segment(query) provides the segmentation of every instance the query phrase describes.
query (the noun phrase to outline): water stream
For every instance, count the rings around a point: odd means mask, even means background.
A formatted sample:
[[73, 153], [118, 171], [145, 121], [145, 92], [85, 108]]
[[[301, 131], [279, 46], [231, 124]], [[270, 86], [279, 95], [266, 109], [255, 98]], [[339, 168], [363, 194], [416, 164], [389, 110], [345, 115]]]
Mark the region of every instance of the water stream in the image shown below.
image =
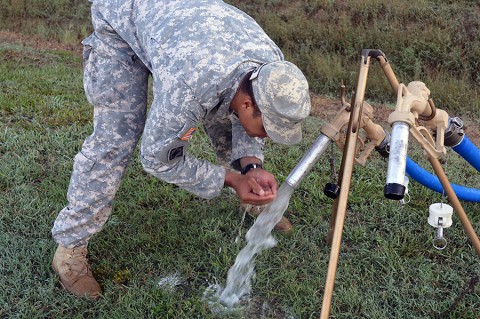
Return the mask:
[[289, 184], [283, 183], [278, 190], [276, 199], [266, 207], [246, 234], [246, 246], [239, 252], [234, 264], [230, 269], [228, 273], [226, 286], [218, 295], [218, 301], [228, 308], [233, 308], [240, 301], [242, 297], [247, 296], [251, 290], [251, 281], [255, 273], [255, 255], [268, 248], [274, 247], [277, 242], [271, 233], [275, 226], [281, 219], [288, 206], [289, 202], [294, 190]]

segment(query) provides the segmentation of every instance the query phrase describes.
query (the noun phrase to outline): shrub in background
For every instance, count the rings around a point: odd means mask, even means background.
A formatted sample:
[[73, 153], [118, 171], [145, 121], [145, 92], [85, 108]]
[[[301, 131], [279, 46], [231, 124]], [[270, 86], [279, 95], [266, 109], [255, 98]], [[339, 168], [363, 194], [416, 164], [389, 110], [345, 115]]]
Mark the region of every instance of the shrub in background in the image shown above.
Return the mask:
[[[456, 115], [474, 115], [480, 112], [479, 91], [476, 85], [480, 79], [480, 36], [480, 7], [477, 1], [449, 1], [367, 0], [363, 1], [345, 0], [307, 0], [303, 1], [273, 0], [229, 0], [228, 2], [253, 16], [285, 53], [286, 57], [297, 64], [305, 72], [314, 92], [321, 94], [336, 95], [342, 81], [350, 88], [354, 87], [358, 70], [358, 61], [361, 50], [365, 48], [377, 48], [385, 52], [401, 82], [407, 83], [413, 80], [423, 80], [432, 90], [432, 94], [438, 106]], [[54, 39], [71, 44], [77, 43], [91, 31], [89, 12], [89, 2], [85, 0], [0, 0], [0, 28], [38, 35], [46, 39]], [[367, 97], [380, 102], [393, 101], [394, 97], [385, 79], [369, 77]]]

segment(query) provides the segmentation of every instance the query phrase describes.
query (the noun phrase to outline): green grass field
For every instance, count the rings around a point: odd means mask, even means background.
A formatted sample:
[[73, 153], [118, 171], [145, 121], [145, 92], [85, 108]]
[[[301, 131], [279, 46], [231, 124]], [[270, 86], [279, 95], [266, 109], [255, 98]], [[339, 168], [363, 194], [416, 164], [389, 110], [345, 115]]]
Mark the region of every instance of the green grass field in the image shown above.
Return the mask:
[[[56, 245], [51, 239], [50, 230], [57, 213], [66, 203], [66, 193], [74, 157], [91, 131], [92, 110], [83, 94], [80, 53], [70, 51], [42, 49], [31, 43], [1, 41], [0, 46], [0, 318], [217, 318], [202, 299], [203, 292], [211, 283], [225, 284], [227, 273], [243, 243], [234, 243], [239, 230], [244, 234], [254, 221], [248, 218], [242, 226], [238, 200], [227, 190], [214, 200], [203, 200], [143, 173], [137, 154], [134, 158], [116, 198], [114, 211], [103, 231], [91, 240], [89, 247], [91, 266], [104, 291], [103, 299], [94, 303], [64, 293], [50, 265]], [[478, 319], [480, 315], [480, 263], [457, 218], [445, 232], [449, 244], [444, 251], [436, 251], [430, 243], [436, 231], [427, 224], [428, 205], [441, 200], [441, 196], [415, 183], [410, 183], [411, 202], [405, 205], [385, 199], [383, 193], [387, 163], [374, 153], [365, 167], [355, 166], [331, 311], [331, 318], [425, 318]], [[277, 235], [278, 245], [257, 257], [256, 276], [251, 297], [244, 311], [222, 318], [319, 318], [329, 254], [325, 241], [329, 225], [332, 201], [322, 194], [323, 187], [329, 180], [329, 163], [325, 156], [294, 194], [286, 213], [296, 228], [291, 236]], [[305, 126], [305, 138], [301, 144], [290, 148], [269, 143], [266, 152], [266, 166], [282, 182], [320, 132], [320, 127], [331, 119], [310, 117]], [[480, 174], [450, 150], [444, 165], [452, 182], [480, 188]], [[204, 134], [197, 134], [193, 140], [192, 152], [200, 157], [213, 160], [213, 153]], [[476, 231], [480, 235], [480, 204], [463, 202], [464, 207]], [[413, 142], [408, 154], [428, 169], [418, 147]], [[158, 285], [164, 277], [179, 278], [179, 283], [170, 290]], [[477, 114], [463, 104], [454, 106], [462, 115]], [[276, 4], [285, 9], [285, 1], [269, 1], [263, 11]], [[375, 96], [375, 86], [369, 86], [366, 93]], [[452, 90], [441, 94], [455, 95], [464, 92]], [[245, 7], [252, 6], [253, 1], [245, 1]], [[341, 155], [337, 149], [337, 164]]]

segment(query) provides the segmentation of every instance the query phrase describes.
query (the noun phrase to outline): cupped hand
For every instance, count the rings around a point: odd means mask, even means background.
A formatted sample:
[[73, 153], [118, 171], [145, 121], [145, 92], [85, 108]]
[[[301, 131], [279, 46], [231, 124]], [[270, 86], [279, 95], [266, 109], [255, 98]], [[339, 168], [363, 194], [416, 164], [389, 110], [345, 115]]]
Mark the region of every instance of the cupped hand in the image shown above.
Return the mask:
[[255, 169], [250, 171], [245, 175], [243, 175], [231, 172], [227, 172], [225, 184], [234, 188], [241, 201], [245, 203], [256, 205], [262, 205], [267, 204], [274, 200], [276, 196], [278, 185], [273, 175], [262, 169]]

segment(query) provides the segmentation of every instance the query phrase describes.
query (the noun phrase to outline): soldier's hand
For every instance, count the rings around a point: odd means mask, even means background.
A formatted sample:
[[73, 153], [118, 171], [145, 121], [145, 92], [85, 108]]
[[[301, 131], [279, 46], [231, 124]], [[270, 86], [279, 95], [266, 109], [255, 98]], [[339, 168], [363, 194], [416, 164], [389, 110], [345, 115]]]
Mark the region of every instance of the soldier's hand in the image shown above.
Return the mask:
[[241, 201], [249, 204], [258, 205], [262, 205], [267, 204], [275, 199], [278, 185], [273, 175], [262, 169], [255, 169], [250, 171], [245, 175], [243, 175], [227, 171], [225, 179], [225, 185], [234, 188]]

